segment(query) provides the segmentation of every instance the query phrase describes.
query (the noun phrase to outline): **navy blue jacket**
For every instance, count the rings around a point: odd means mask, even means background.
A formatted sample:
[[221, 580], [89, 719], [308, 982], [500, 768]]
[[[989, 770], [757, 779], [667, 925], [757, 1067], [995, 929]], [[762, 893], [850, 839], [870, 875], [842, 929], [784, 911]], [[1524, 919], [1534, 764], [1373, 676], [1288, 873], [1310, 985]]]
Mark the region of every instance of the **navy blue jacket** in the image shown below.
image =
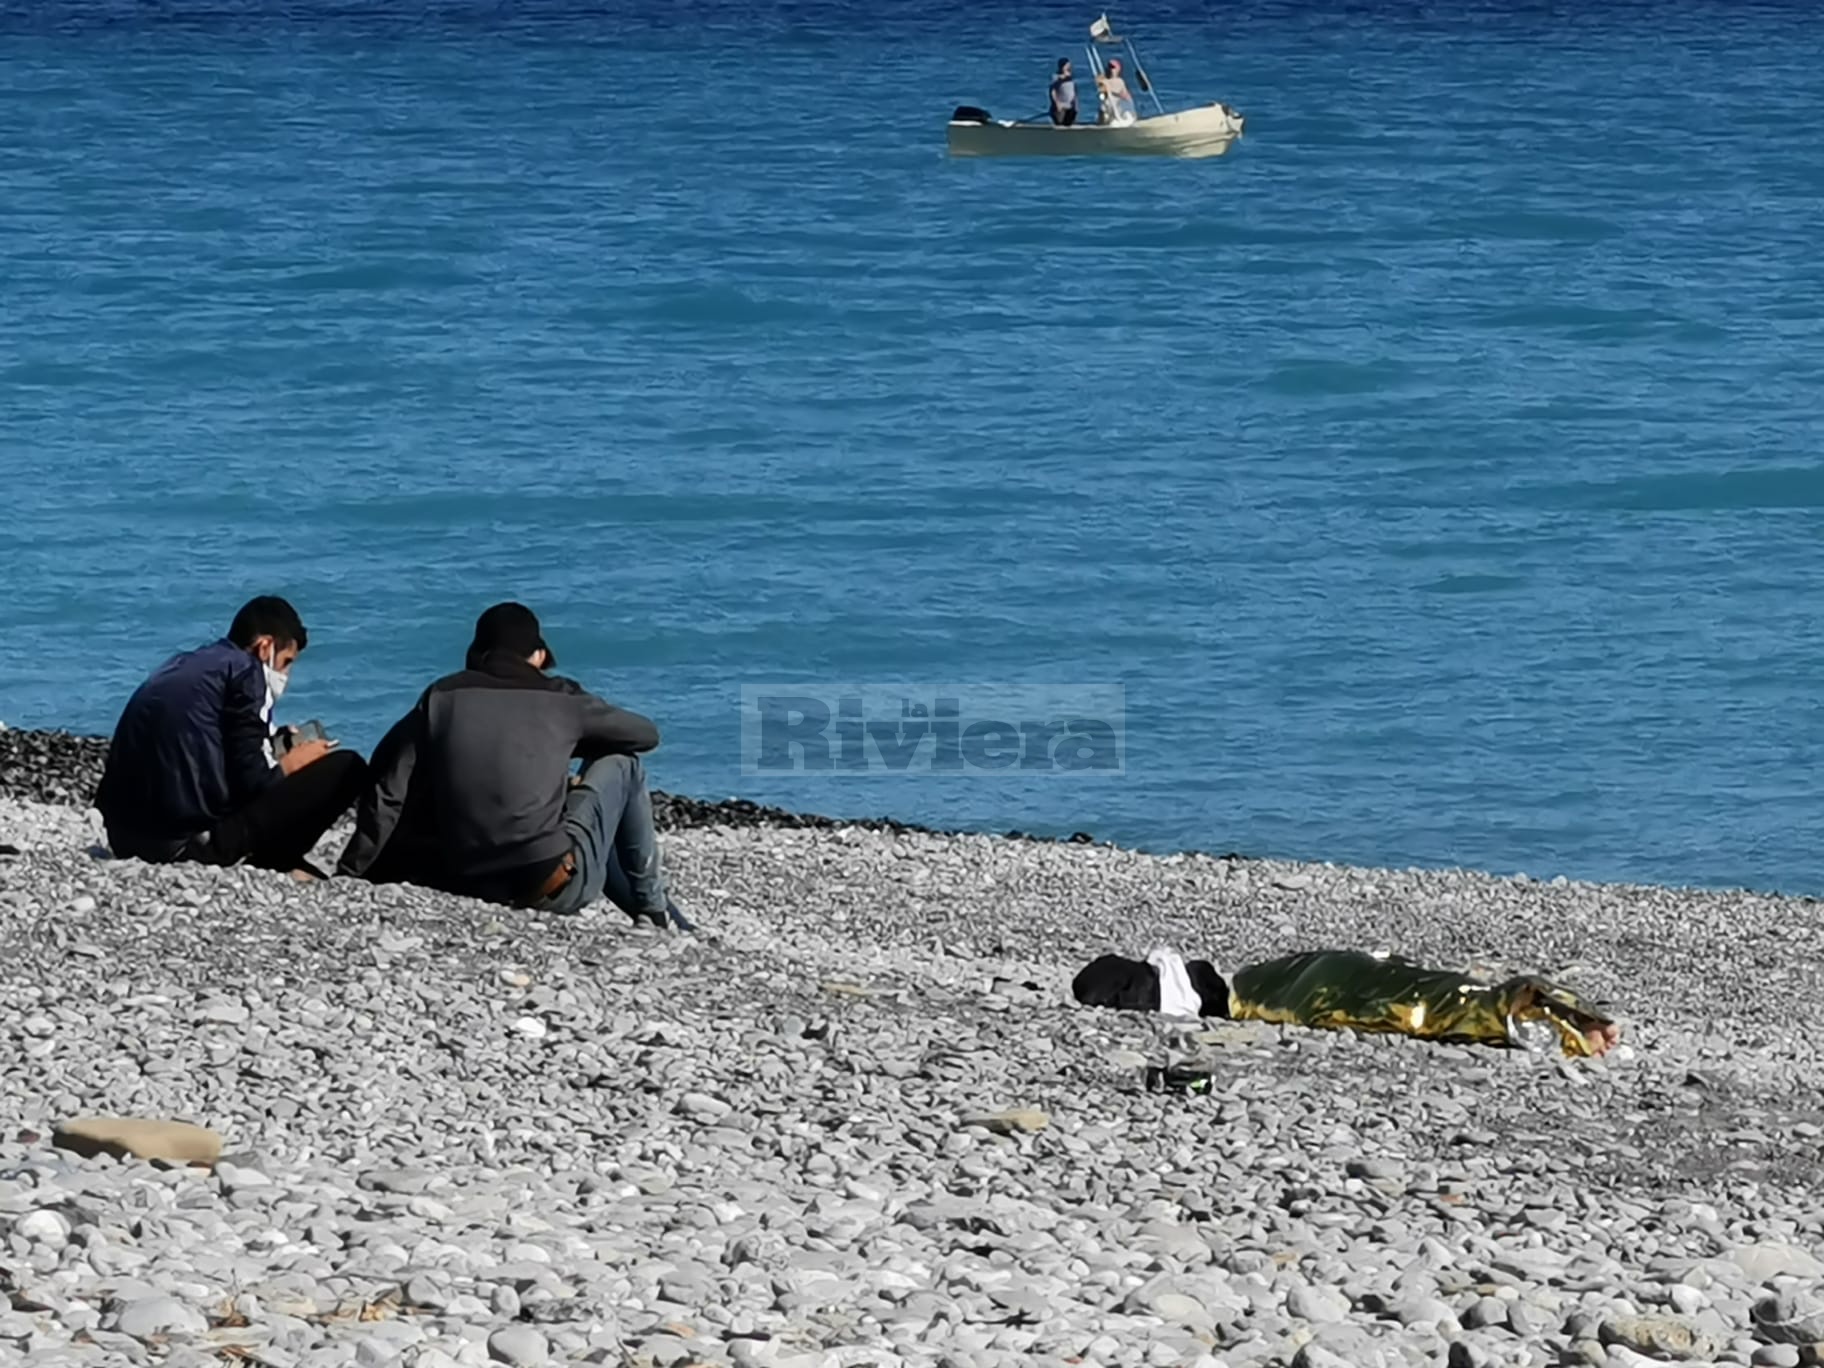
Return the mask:
[[269, 745], [272, 732], [264, 715], [267, 691], [263, 665], [245, 650], [227, 639], [172, 657], [146, 680], [129, 700], [116, 727], [96, 801], [116, 854], [170, 857], [190, 839], [210, 830], [282, 776]]

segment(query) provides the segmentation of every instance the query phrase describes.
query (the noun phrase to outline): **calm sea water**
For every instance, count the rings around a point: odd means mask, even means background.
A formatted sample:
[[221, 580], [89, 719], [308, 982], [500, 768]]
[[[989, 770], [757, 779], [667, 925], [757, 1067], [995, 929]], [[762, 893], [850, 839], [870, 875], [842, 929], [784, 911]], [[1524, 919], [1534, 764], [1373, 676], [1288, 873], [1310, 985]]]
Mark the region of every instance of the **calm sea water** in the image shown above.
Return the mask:
[[[315, 633], [286, 705], [366, 745], [458, 656], [478, 608], [509, 595], [539, 607], [568, 672], [663, 723], [655, 779], [671, 789], [966, 826], [1094, 833], [1142, 845], [1824, 890], [1819, 584], [1824, 567], [1824, 21], [1810, 3], [1161, 4], [1116, 13], [1169, 98], [1229, 101], [1251, 120], [1234, 154], [1207, 162], [950, 162], [941, 125], [955, 103], [1035, 114], [1056, 56], [1077, 53], [1094, 7], [823, 3], [274, 5], [0, 2], [0, 488], [0, 719], [103, 731], [137, 678], [168, 651], [212, 636], [251, 591], [291, 595]], [[1121, 779], [758, 779], [738, 772], [741, 685], [783, 679], [831, 690], [847, 682], [1123, 683], [1131, 746]]]

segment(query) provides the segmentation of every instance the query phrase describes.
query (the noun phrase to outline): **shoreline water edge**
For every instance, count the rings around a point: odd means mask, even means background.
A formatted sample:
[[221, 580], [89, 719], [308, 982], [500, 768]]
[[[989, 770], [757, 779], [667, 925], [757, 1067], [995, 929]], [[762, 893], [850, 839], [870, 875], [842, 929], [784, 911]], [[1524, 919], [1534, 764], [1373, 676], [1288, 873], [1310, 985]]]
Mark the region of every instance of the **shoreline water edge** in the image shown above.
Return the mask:
[[[738, 797], [704, 799], [655, 790], [651, 793], [656, 827], [663, 833], [713, 826], [823, 831], [855, 830], [1066, 845], [1099, 845], [1130, 850], [1080, 829], [1065, 837], [1012, 828], [1002, 831], [934, 827], [885, 816], [841, 817], [784, 808]], [[58, 804], [86, 803], [99, 784], [109, 739], [61, 730], [9, 728], [0, 723], [0, 795]], [[1745, 892], [1809, 903], [1818, 901], [1817, 895], [1747, 887], [1580, 880], [1561, 874], [1537, 881], [1530, 875], [1468, 870], [1461, 866], [1402, 866], [1408, 872], [1484, 872], [1491, 878], [1511, 878], [1519, 883], [1546, 882], [1559, 888], [1572, 883], [1604, 884], [1620, 888], [1662, 888], [1714, 893]], [[1329, 864], [1307, 856], [1261, 856], [1234, 850], [1138, 851], [1160, 859], [1196, 857], [1243, 863]]]
[[[99, 742], [0, 731], [0, 1361], [34, 1365], [241, 1362], [296, 1368], [572, 1363], [797, 1368], [962, 1364], [1337, 1368], [1342, 1365], [1799, 1364], [1824, 1359], [1823, 932], [1810, 901], [1747, 893], [1504, 879], [1465, 871], [1376, 870], [916, 831], [862, 823], [770, 824], [748, 809], [687, 802], [669, 819], [667, 874], [700, 934], [656, 933], [610, 910], [565, 918], [351, 879], [306, 886], [265, 870], [100, 859], [98, 815], [83, 805]], [[1163, 945], [1232, 967], [1305, 947], [1392, 948], [1455, 970], [1541, 972], [1608, 1006], [1624, 1025], [1623, 1045], [1598, 1060], [1077, 1006], [1070, 976], [1097, 954]], [[91, 1154], [68, 1127], [93, 1116], [203, 1126], [203, 1164]], [[1147, 1070], [1190, 1065], [1209, 1078], [1200, 1096], [1147, 1091]]]
[[[98, 786], [107, 755], [108, 739], [60, 730], [17, 729], [0, 725], [0, 793], [51, 803], [88, 802]], [[883, 816], [846, 818], [794, 811], [741, 798], [701, 799], [653, 790], [654, 823], [662, 832], [717, 825], [809, 830], [834, 830], [843, 828], [932, 835], [987, 835], [1009, 840], [1092, 845], [1095, 837], [1081, 830], [1063, 838], [1014, 830], [1002, 832], [974, 832], [940, 829]], [[1242, 859], [1241, 854], [1229, 853], [1221, 858]]]

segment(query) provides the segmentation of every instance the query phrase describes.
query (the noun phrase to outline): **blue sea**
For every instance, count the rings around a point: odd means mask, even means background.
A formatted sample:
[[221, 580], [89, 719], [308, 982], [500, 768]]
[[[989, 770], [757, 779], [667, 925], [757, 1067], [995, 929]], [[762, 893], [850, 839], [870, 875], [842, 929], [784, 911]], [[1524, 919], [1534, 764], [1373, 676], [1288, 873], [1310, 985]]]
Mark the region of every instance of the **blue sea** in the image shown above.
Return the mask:
[[[0, 567], [0, 720], [105, 732], [136, 681], [168, 652], [214, 637], [254, 591], [292, 597], [313, 631], [280, 716], [318, 718], [363, 749], [461, 654], [476, 612], [507, 596], [539, 609], [566, 673], [662, 724], [654, 782], [676, 791], [986, 830], [1076, 831], [1143, 846], [1824, 892], [1824, 632], [1824, 17], [1809, 0], [1156, 4], [1114, 12], [1169, 104], [1225, 100], [1249, 117], [1243, 142], [1214, 161], [949, 160], [943, 124], [955, 104], [1036, 115], [1057, 56], [1077, 56], [1098, 6], [538, 1], [498, 4], [0, 0]], [[853, 687], [1123, 686], [1126, 729], [1122, 774], [752, 775], [741, 766], [742, 687], [784, 681], [823, 697]]]

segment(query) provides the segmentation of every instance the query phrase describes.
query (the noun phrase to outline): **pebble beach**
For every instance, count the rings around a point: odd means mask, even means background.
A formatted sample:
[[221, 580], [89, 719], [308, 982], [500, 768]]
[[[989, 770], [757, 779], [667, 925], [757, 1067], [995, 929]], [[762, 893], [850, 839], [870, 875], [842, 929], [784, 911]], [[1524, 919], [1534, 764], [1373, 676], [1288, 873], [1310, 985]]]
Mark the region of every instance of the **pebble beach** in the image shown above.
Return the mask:
[[[1809, 899], [1427, 871], [1374, 870], [811, 821], [741, 805], [662, 803], [668, 874], [699, 935], [635, 930], [612, 908], [561, 921], [415, 889], [107, 859], [91, 794], [102, 750], [81, 737], [0, 732], [0, 1364], [709, 1365], [1505, 1365], [1824, 1362], [1824, 1082], [1819, 907]], [[1607, 1007], [1624, 1028], [1622, 1047], [1601, 1060], [1079, 1008], [1069, 978], [1094, 955], [1163, 945], [1233, 967], [1305, 947], [1389, 948], [1450, 969], [1543, 972]], [[213, 1167], [77, 1154], [54, 1143], [60, 1125], [95, 1115], [190, 1122], [220, 1137]], [[1197, 1061], [1214, 1073], [1207, 1096], [1144, 1091], [1145, 1066]]]

